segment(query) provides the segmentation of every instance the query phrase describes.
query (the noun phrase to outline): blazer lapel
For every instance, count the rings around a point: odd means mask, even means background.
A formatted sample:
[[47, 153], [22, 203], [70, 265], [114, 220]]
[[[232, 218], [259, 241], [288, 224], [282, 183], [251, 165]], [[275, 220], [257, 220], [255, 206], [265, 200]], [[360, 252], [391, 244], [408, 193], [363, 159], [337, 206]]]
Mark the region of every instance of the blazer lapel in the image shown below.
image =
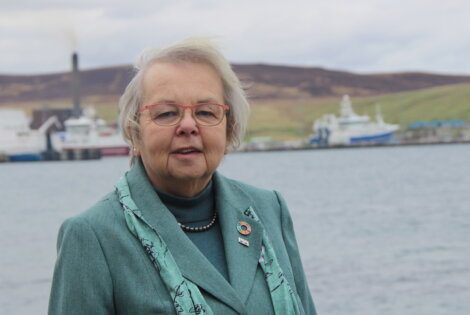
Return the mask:
[[[131, 194], [137, 206], [150, 224], [157, 230], [159, 234], [164, 240], [176, 262], [180, 270], [184, 276], [209, 293], [232, 308], [239, 313], [244, 313], [243, 304], [236, 291], [241, 292], [245, 292], [239, 290], [240, 286], [248, 282], [245, 275], [240, 279], [235, 280], [233, 288], [197, 248], [179, 227], [175, 218], [167, 208], [161, 202], [148, 179], [140, 160], [131, 169], [127, 174], [127, 179], [129, 183]], [[253, 247], [247, 251], [243, 251], [242, 245], [237, 243], [238, 247], [230, 244], [230, 248], [227, 253], [227, 244], [232, 243], [229, 241], [225, 241], [225, 234], [223, 231], [227, 258], [228, 262], [237, 255], [247, 255], [254, 258], [254, 254], [247, 254], [253, 250]], [[234, 272], [233, 267], [234, 261], [228, 264], [230, 279], [233, 279], [238, 272], [244, 269], [240, 266], [238, 270]], [[222, 218], [221, 225], [222, 230], [229, 229], [228, 225], [234, 225]], [[235, 257], [238, 263], [244, 262], [246, 260], [239, 257]], [[232, 239], [237, 233], [235, 224], [235, 233], [229, 233]], [[225, 216], [225, 212], [219, 218]]]
[[[215, 173], [213, 177], [216, 196], [216, 207], [220, 214], [219, 219], [223, 236], [226, 257], [231, 285], [235, 290], [243, 303], [245, 304], [252, 287], [258, 265], [261, 252], [263, 229], [262, 225], [243, 213], [252, 206], [252, 200], [238, 187], [232, 184], [220, 174]], [[237, 231], [237, 226], [242, 220], [251, 226], [251, 233], [247, 235], [243, 235]], [[243, 246], [242, 242], [246, 243]]]

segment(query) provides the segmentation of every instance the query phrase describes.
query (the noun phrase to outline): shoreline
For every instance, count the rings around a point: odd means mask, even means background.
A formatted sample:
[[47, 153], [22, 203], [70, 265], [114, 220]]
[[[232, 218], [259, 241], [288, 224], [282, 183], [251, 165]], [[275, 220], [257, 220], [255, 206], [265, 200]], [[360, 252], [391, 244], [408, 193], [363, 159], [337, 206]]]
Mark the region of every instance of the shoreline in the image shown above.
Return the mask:
[[453, 145], [458, 144], [470, 144], [470, 140], [458, 140], [456, 141], [449, 141], [427, 142], [408, 142], [400, 143], [378, 144], [347, 145], [325, 146], [321, 146], [307, 145], [298, 147], [284, 146], [275, 146], [271, 148], [264, 148], [260, 149], [252, 148], [237, 150], [231, 153], [240, 153], [263, 152], [288, 151], [296, 151], [319, 150], [349, 149], [391, 147], [421, 146]]

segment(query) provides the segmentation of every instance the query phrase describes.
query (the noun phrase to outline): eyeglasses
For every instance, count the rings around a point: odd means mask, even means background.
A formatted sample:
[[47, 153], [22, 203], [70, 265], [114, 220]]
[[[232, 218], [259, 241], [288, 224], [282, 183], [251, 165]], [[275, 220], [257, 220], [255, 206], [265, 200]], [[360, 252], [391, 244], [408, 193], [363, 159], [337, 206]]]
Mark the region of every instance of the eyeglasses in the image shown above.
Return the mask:
[[201, 103], [194, 105], [182, 105], [182, 104], [163, 102], [165, 103], [160, 103], [145, 105], [139, 110], [141, 112], [148, 110], [152, 121], [161, 126], [172, 126], [178, 124], [183, 118], [185, 109], [191, 109], [192, 116], [198, 125], [203, 126], [214, 126], [220, 124], [225, 115], [229, 110], [229, 106], [224, 104], [208, 103]]

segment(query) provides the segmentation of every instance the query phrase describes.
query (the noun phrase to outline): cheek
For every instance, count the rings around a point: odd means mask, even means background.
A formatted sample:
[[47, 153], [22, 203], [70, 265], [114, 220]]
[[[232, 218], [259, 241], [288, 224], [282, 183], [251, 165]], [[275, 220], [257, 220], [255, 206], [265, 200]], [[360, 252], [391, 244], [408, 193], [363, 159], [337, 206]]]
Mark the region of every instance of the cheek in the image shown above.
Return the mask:
[[146, 128], [142, 128], [141, 132], [140, 145], [141, 150], [145, 150], [149, 154], [155, 158], [160, 157], [169, 151], [171, 146], [171, 138], [172, 140], [171, 134], [168, 134], [167, 130], [158, 130], [152, 126]]
[[227, 140], [225, 128], [216, 132], [209, 132], [205, 135], [204, 140], [205, 138], [204, 145], [207, 150], [209, 154], [208, 158], [215, 162], [221, 159], [225, 153], [227, 144]]

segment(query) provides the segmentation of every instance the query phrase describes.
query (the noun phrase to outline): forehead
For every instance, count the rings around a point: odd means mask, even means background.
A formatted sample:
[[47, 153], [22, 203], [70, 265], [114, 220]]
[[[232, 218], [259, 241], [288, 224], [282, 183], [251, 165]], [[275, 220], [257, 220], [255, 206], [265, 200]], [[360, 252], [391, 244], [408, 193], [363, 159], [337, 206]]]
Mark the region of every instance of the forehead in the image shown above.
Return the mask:
[[212, 98], [223, 102], [223, 86], [222, 81], [219, 75], [212, 66], [202, 63], [196, 63], [182, 62], [178, 63], [160, 62], [156, 62], [149, 67], [144, 74], [143, 78], [144, 98], [147, 101], [157, 101], [163, 99], [169, 99], [177, 101], [192, 101], [203, 98]]

